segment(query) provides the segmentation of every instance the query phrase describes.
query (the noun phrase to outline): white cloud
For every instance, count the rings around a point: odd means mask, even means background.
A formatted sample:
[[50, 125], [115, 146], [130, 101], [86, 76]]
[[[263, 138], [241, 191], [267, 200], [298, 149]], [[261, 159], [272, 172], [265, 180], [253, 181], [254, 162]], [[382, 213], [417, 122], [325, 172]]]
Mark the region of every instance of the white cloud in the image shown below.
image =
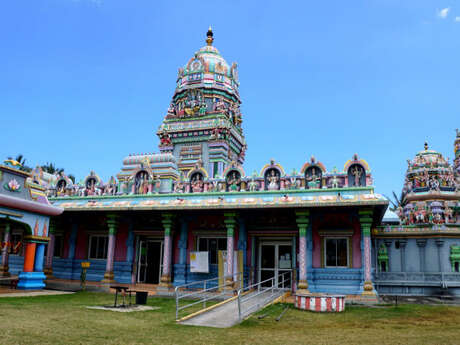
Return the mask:
[[460, 22], [460, 16], [458, 16], [455, 18], [455, 22]]
[[447, 17], [450, 10], [450, 8], [448, 7], [437, 11], [437, 16], [442, 19], [445, 19]]

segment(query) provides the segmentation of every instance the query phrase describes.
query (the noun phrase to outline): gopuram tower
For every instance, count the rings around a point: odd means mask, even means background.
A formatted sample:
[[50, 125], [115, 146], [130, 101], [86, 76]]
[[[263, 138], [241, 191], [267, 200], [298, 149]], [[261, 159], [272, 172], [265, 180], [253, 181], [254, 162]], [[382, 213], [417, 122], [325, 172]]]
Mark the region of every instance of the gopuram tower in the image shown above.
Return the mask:
[[242, 129], [242, 115], [240, 111], [240, 98], [238, 90], [239, 86], [237, 64], [229, 65], [213, 45], [214, 40], [212, 29], [207, 30], [206, 45], [197, 51], [183, 68], [179, 68], [176, 87], [172, 100], [167, 113], [157, 132], [160, 139], [160, 152], [164, 154], [173, 154], [182, 179], [193, 170], [199, 169], [209, 178], [221, 177], [225, 168], [230, 164], [242, 165], [245, 155], [246, 145]]

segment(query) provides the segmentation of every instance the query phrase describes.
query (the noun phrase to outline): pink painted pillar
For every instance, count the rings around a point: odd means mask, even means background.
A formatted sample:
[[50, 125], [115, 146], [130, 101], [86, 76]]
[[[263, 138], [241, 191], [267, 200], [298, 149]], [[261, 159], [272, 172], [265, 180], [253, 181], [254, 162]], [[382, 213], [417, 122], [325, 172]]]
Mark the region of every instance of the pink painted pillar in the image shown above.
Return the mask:
[[370, 236], [364, 236], [364, 269], [365, 267], [364, 276], [366, 282], [371, 281], [371, 251], [370, 240]]
[[299, 276], [297, 290], [297, 294], [304, 294], [309, 293], [308, 289], [307, 272], [307, 229], [309, 225], [309, 211], [307, 210], [296, 212], [297, 219], [296, 220], [299, 230]]
[[3, 242], [2, 245], [2, 260], [0, 268], [0, 276], [1, 276], [5, 277], [10, 276], [9, 269], [9, 254], [8, 252], [10, 244], [10, 225], [11, 224], [7, 223], [5, 225]]
[[[232, 290], [234, 285], [233, 277], [234, 277], [233, 267], [234, 263], [234, 231], [236, 223], [236, 213], [224, 213], [225, 218], [224, 222], [227, 229], [227, 269], [225, 273], [225, 279], [226, 285], [225, 289]], [[238, 279], [242, 279], [239, 276]]]
[[116, 215], [107, 215], [107, 224], [109, 229], [108, 244], [107, 256], [106, 265], [106, 270], [104, 276], [103, 282], [108, 283], [115, 283], [113, 269], [114, 259], [115, 245], [116, 235], [118, 224], [118, 219]]
[[47, 251], [45, 261], [45, 265], [44, 272], [47, 277], [51, 277], [53, 273], [52, 267], [54, 254], [55, 238], [55, 226], [54, 222], [50, 219], [49, 228], [49, 237], [50, 239], [48, 243]]
[[52, 270], [52, 266], [54, 253], [55, 237], [54, 233], [50, 233], [49, 237], [50, 239], [48, 243], [47, 251], [45, 261], [45, 266], [44, 273], [45, 273], [47, 277], [52, 276], [53, 271]]
[[360, 210], [359, 212], [362, 235], [363, 247], [364, 251], [363, 255], [364, 259], [362, 264], [363, 266], [364, 274], [363, 295], [376, 295], [375, 290], [373, 286], [371, 272], [371, 227], [373, 219], [372, 217], [373, 213], [372, 210]]
[[163, 217], [164, 237], [163, 260], [163, 270], [161, 278], [160, 285], [170, 288], [171, 286], [172, 258], [172, 239], [171, 230], [173, 222], [173, 214], [164, 214]]

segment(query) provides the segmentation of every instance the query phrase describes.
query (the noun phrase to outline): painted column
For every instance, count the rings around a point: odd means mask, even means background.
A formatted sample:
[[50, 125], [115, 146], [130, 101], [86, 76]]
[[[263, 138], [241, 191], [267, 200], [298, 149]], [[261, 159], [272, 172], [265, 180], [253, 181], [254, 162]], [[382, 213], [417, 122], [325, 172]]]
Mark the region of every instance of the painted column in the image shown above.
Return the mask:
[[234, 257], [234, 230], [236, 223], [236, 213], [224, 213], [225, 218], [224, 222], [227, 229], [227, 269], [225, 273], [225, 279], [226, 285], [225, 289], [233, 289], [234, 284], [233, 279], [234, 271], [233, 273]]
[[45, 263], [45, 267], [44, 272], [47, 277], [47, 278], [52, 277], [53, 273], [52, 267], [54, 254], [55, 236], [55, 224], [56, 223], [51, 220], [50, 219], [49, 228], [49, 239], [46, 256]]
[[43, 272], [44, 258], [45, 248], [45, 244], [43, 243], [37, 243], [36, 246], [36, 250], [34, 264], [34, 272]]
[[296, 220], [299, 230], [299, 277], [297, 287], [297, 294], [305, 294], [309, 293], [308, 287], [307, 274], [307, 231], [309, 224], [310, 217], [310, 213], [309, 209], [304, 211], [297, 211], [296, 214], [297, 218]]
[[174, 281], [176, 285], [186, 284], [187, 278], [187, 251], [188, 229], [188, 225], [189, 217], [182, 217], [180, 220], [180, 235], [178, 243], [179, 251], [179, 260], [178, 264], [174, 265], [175, 269], [174, 274]]
[[384, 240], [384, 243], [387, 249], [387, 252], [389, 259], [388, 263], [387, 272], [391, 272], [392, 271], [391, 268], [391, 250], [393, 241], [391, 240]]
[[424, 272], [426, 271], [425, 254], [425, 249], [427, 241], [426, 239], [417, 239], [416, 241], [417, 245], [419, 248], [419, 254], [420, 268], [420, 272]]
[[163, 223], [164, 231], [163, 257], [163, 270], [161, 278], [160, 285], [167, 288], [171, 287], [171, 283], [172, 251], [172, 241], [171, 230], [173, 222], [173, 214], [164, 214], [162, 222]]
[[363, 295], [375, 295], [376, 293], [372, 283], [371, 268], [371, 237], [370, 239], [372, 220], [373, 222], [372, 214], [373, 214], [372, 210], [360, 210], [359, 215], [361, 227], [362, 237], [364, 252], [364, 260], [362, 266], [363, 266], [364, 274]]
[[401, 255], [400, 254], [401, 268], [401, 272], [406, 272], [406, 264], [405, 257], [406, 257], [405, 253], [405, 249], [407, 244], [407, 240], [401, 240], [399, 241], [400, 245]]
[[131, 267], [131, 282], [133, 285], [136, 281], [136, 271], [137, 269], [136, 264], [138, 263], [133, 263], [134, 259], [134, 255], [135, 247], [134, 248], [135, 237], [133, 229], [133, 225], [132, 220], [129, 221], [128, 232], [128, 236], [126, 242], [127, 251], [126, 254], [126, 261]]
[[107, 224], [109, 232], [108, 241], [107, 257], [106, 264], [106, 270], [102, 282], [107, 283], [111, 283], [115, 282], [113, 269], [114, 257], [116, 237], [116, 234], [118, 226], [118, 219], [117, 215], [113, 214], [109, 214], [107, 217]]
[[436, 239], [435, 242], [437, 246], [438, 265], [438, 272], [443, 272], [442, 266], [441, 253], [441, 247], [443, 246], [444, 242], [444, 240], [438, 239]]
[[[35, 260], [37, 257], [37, 264], [41, 260], [41, 265], [39, 264], [37, 268], [39, 269], [43, 269], [44, 243], [34, 243], [31, 235], [25, 237], [25, 241], [30, 241], [26, 243], [25, 250], [24, 262], [23, 271], [19, 275], [19, 281], [17, 287], [19, 289], [41, 289], [45, 287], [43, 280], [47, 277], [42, 273], [44, 272], [38, 271], [34, 272]], [[37, 246], [39, 247], [38, 251], [38, 255], [36, 254]]]
[[247, 263], [247, 236], [247, 232], [244, 218], [239, 218], [239, 227], [238, 246], [237, 245], [239, 251], [240, 249], [243, 253], [243, 269], [246, 269]]
[[36, 243], [30, 242], [29, 241], [26, 245], [24, 259], [23, 272], [33, 272], [34, 268], [35, 257], [36, 249]]
[[0, 277], [6, 277], [10, 276], [9, 269], [9, 252], [8, 252], [10, 244], [10, 225], [11, 224], [7, 223], [5, 225], [3, 241], [2, 246], [2, 260], [0, 268]]

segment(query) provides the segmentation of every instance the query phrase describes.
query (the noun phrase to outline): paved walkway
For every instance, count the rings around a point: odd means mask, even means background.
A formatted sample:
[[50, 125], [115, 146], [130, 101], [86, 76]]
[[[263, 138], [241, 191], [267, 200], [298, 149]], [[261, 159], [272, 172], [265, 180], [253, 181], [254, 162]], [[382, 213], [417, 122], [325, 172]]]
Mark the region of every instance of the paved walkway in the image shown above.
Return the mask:
[[[235, 299], [220, 306], [203, 313], [184, 321], [179, 324], [210, 327], [225, 328], [230, 327], [239, 323], [238, 304], [238, 300]], [[244, 296], [241, 301], [241, 306], [243, 318], [261, 309], [275, 299], [281, 296], [285, 292], [279, 291], [272, 295], [270, 290], [268, 290], [256, 296], [257, 292], [252, 292]]]
[[24, 291], [18, 290], [13, 290], [17, 292], [14, 292], [0, 293], [0, 298], [3, 298], [8, 297], [6, 298], [15, 297], [28, 297], [41, 296], [56, 295], [73, 294], [74, 292], [61, 291], [49, 290], [44, 290], [32, 291], [22, 290]]

